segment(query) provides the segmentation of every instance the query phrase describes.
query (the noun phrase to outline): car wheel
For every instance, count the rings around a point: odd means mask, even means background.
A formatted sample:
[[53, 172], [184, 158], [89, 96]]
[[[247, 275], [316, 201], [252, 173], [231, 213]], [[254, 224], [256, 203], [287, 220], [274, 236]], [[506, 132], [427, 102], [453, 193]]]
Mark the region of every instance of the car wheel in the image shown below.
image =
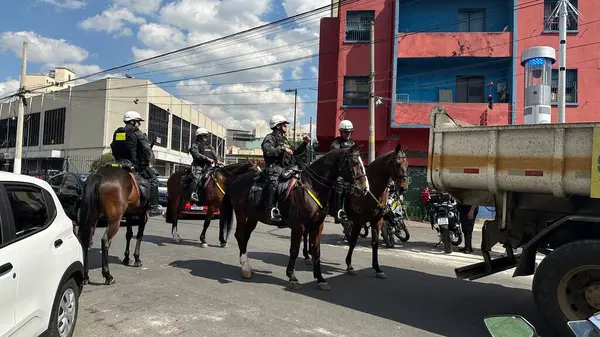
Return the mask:
[[80, 289], [74, 279], [72, 278], [62, 284], [55, 298], [52, 309], [52, 313], [49, 328], [49, 337], [70, 337], [73, 335], [78, 315]]

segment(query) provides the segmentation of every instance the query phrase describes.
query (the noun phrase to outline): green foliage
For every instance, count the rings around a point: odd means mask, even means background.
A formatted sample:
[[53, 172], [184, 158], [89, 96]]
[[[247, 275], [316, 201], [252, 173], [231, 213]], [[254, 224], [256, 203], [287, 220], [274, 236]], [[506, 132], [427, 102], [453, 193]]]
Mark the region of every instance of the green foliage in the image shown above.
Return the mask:
[[91, 172], [99, 168], [104, 166], [108, 163], [112, 162], [115, 160], [112, 154], [110, 153], [105, 153], [92, 162], [90, 166], [90, 172]]

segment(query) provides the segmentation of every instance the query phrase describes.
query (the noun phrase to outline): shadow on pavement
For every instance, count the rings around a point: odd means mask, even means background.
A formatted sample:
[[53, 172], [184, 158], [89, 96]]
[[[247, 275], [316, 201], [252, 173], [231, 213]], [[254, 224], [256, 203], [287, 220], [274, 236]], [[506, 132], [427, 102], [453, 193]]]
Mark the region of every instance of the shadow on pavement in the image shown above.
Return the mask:
[[[265, 252], [248, 252], [248, 256], [252, 265], [252, 260], [258, 260], [262, 261], [267, 264], [277, 266], [286, 269], [289, 260], [289, 256], [277, 253]], [[333, 273], [338, 273], [343, 272], [346, 270], [335, 267], [341, 265], [338, 263], [332, 263], [325, 261], [321, 261], [321, 270], [323, 275], [333, 275]], [[300, 255], [296, 262], [295, 266], [295, 270], [305, 270], [312, 271], [312, 265], [305, 265], [304, 258]]]
[[[489, 336], [483, 322], [485, 316], [497, 314], [515, 314], [522, 315], [538, 328], [538, 332], [544, 336], [552, 336], [551, 332], [543, 331], [529, 289], [509, 288], [494, 284], [467, 281], [382, 265], [389, 279], [383, 280], [374, 278], [370, 268], [359, 270], [357, 276], [350, 276], [343, 274], [328, 278], [332, 291], [326, 292], [317, 290], [315, 283], [305, 284], [303, 289], [293, 291], [299, 294], [386, 319], [444, 336], [454, 337], [475, 336]], [[215, 280], [221, 283], [228, 283], [243, 280], [240, 274], [240, 267], [207, 260], [173, 261], [172, 266], [190, 270], [191, 275]], [[271, 275], [271, 272], [255, 270], [254, 277], [246, 282], [285, 286], [285, 281]], [[271, 258], [270, 263], [278, 263]]]

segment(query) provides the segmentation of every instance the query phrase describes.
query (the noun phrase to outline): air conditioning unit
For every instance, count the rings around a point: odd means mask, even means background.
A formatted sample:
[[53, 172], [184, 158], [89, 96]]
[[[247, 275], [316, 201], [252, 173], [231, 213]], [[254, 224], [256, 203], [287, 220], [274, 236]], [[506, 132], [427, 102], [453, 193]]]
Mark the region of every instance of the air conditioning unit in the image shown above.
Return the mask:
[[451, 90], [439, 90], [439, 102], [452, 103], [453, 101], [452, 96], [453, 98], [453, 91]]

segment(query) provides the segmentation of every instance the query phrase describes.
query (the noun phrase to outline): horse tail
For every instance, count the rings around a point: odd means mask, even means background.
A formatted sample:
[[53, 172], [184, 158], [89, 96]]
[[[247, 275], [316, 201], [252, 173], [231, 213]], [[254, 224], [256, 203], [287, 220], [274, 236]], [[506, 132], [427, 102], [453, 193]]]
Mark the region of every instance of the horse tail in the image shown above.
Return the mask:
[[172, 214], [172, 212], [170, 200], [168, 200], [166, 207], [165, 219], [166, 223], [172, 224], [173, 222], [171, 218]]
[[89, 246], [91, 239], [93, 225], [92, 219], [96, 218], [98, 213], [100, 212], [99, 205], [100, 200], [99, 195], [99, 188], [102, 181], [102, 176], [97, 173], [92, 173], [87, 180], [81, 202], [80, 213], [80, 221], [79, 225], [78, 236], [82, 245], [85, 249]]
[[232, 201], [228, 194], [226, 192], [222, 200], [220, 208], [220, 214], [219, 218], [220, 222], [220, 228], [224, 228], [225, 224], [229, 231], [230, 230], [232, 225], [233, 219], [233, 210], [234, 210]]

